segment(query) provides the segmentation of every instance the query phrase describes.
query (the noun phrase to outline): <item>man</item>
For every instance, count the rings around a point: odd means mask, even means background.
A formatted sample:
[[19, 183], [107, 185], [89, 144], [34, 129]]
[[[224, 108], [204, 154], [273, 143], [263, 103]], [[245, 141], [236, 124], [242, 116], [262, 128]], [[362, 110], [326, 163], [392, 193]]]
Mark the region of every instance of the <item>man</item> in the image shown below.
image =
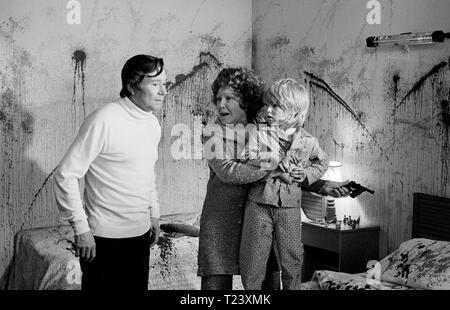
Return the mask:
[[[75, 235], [75, 250], [80, 259], [82, 273], [82, 290], [105, 289], [116, 288], [147, 290], [148, 286], [149, 260], [150, 248], [157, 243], [159, 235], [159, 205], [155, 182], [154, 166], [158, 157], [158, 146], [161, 134], [161, 129], [154, 112], [159, 110], [167, 93], [165, 86], [166, 76], [162, 59], [146, 55], [136, 55], [127, 61], [122, 70], [122, 88], [119, 100], [105, 105], [88, 116], [83, 123], [78, 134], [54, 174], [54, 193], [61, 216], [73, 226]], [[78, 180], [85, 176], [84, 207], [80, 196]]]

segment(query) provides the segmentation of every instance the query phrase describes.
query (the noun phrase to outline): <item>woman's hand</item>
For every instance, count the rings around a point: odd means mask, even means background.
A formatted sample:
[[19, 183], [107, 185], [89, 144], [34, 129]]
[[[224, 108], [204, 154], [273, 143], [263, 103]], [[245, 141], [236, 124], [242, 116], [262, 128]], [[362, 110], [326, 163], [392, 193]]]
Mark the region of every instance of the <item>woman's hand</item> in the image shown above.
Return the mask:
[[284, 182], [288, 184], [292, 184], [293, 180], [289, 173], [283, 172], [279, 170], [281, 169], [277, 169], [270, 172], [265, 178], [266, 179], [274, 178], [278, 178], [282, 180]]
[[306, 174], [305, 170], [299, 167], [295, 166], [294, 165], [290, 173], [291, 178], [292, 176], [293, 182], [297, 182], [299, 183], [303, 182], [306, 178], [307, 175]]
[[325, 181], [325, 182], [320, 191], [320, 194], [325, 195], [331, 196], [335, 198], [347, 197], [350, 193], [350, 190], [345, 187], [344, 186], [351, 182], [348, 179], [347, 181], [341, 182], [329, 181]]
[[290, 172], [291, 164], [290, 158], [286, 157], [282, 159], [279, 164], [278, 167], [282, 172], [286, 173]]

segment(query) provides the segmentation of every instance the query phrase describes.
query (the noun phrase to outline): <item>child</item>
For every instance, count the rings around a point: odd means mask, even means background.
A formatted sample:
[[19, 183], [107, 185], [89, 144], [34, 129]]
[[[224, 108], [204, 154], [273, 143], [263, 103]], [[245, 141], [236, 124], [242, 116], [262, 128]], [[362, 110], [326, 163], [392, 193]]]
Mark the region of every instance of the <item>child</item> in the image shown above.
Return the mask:
[[[249, 192], [245, 213], [240, 250], [240, 266], [242, 278], [245, 289], [259, 290], [265, 275], [267, 261], [273, 245], [282, 273], [282, 284], [284, 289], [300, 289], [301, 279], [302, 250], [301, 237], [301, 186], [308, 186], [322, 177], [328, 167], [328, 161], [325, 153], [319, 146], [317, 140], [302, 128], [309, 106], [309, 99], [306, 89], [294, 80], [290, 79], [284, 79], [275, 83], [264, 94], [264, 102], [263, 117], [268, 125], [258, 125], [251, 133], [243, 157], [250, 164], [260, 163], [261, 167], [272, 170], [275, 164], [285, 174], [280, 177], [270, 177], [254, 183]], [[295, 175], [298, 182], [290, 182], [289, 175]]]

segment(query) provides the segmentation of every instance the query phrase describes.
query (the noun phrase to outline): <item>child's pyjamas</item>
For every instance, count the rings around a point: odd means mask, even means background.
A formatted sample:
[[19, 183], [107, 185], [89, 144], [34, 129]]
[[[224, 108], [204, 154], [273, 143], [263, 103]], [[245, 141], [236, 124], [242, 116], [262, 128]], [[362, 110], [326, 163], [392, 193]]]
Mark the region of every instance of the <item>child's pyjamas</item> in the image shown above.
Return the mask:
[[[294, 152], [299, 158], [307, 177], [302, 184], [295, 182], [289, 185], [278, 178], [268, 178], [254, 183], [250, 189], [246, 206], [240, 249], [240, 268], [244, 289], [260, 290], [266, 271], [266, 267], [271, 248], [273, 246], [281, 271], [283, 289], [295, 290], [300, 289], [301, 279], [301, 269], [303, 250], [301, 242], [301, 187], [313, 183], [322, 177], [328, 167], [328, 162], [326, 154], [319, 146], [317, 140], [302, 128], [289, 139], [277, 135], [279, 148], [286, 148], [279, 153], [291, 154]], [[246, 152], [253, 155], [252, 161], [258, 158], [254, 154], [260, 155], [259, 150], [277, 150], [274, 146], [262, 145], [266, 143], [273, 144], [277, 139], [273, 140], [273, 132], [259, 130], [251, 133]], [[266, 135], [272, 135], [269, 140]]]
[[275, 207], [254, 202], [249, 200], [246, 206], [244, 218], [244, 223], [241, 240], [240, 259], [241, 276], [245, 288], [251, 290], [260, 290], [266, 271], [266, 266], [272, 246], [280, 266], [283, 286], [284, 289], [300, 289], [300, 275], [303, 250], [300, 238], [301, 233], [300, 208], [283, 208]]

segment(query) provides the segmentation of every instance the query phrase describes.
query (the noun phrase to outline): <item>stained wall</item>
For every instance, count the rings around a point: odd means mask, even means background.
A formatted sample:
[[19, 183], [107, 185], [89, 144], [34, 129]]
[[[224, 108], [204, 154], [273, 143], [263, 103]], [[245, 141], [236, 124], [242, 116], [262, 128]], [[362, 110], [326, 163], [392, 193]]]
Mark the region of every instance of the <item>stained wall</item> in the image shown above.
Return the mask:
[[376, 191], [374, 196], [366, 193], [355, 199], [338, 199], [338, 219], [348, 214], [354, 218], [361, 217], [361, 225], [377, 225], [381, 226], [380, 255], [383, 256], [397, 248], [400, 242], [411, 238], [413, 197], [414, 192], [450, 197], [449, 136], [450, 41], [432, 46], [412, 47], [408, 50], [398, 47], [370, 49], [366, 47], [366, 37], [409, 32], [450, 31], [450, 23], [447, 14], [450, 10], [450, 2], [443, 0], [420, 1], [416, 0], [379, 1], [381, 5], [381, 24], [370, 25], [365, 18], [370, 11], [366, 6], [368, 1], [352, 0], [338, 1], [282, 0], [268, 1], [253, 1], [253, 39], [254, 45], [252, 61], [255, 69], [269, 83], [284, 77], [292, 77], [304, 83], [310, 91], [311, 101], [310, 113], [305, 127], [318, 138], [331, 159], [341, 161], [344, 179], [352, 179]]
[[41, 1], [7, 0], [0, 2], [0, 269], [0, 278], [11, 259], [14, 235], [21, 229], [54, 225], [60, 222], [52, 192], [52, 173], [75, 136], [85, 116], [101, 105], [118, 98], [121, 85], [120, 71], [125, 61], [132, 56], [141, 53], [150, 54], [164, 58], [169, 81], [172, 82], [164, 109], [158, 114], [163, 130], [163, 137], [159, 151], [160, 159], [156, 168], [162, 215], [197, 213], [201, 210], [208, 174], [207, 166], [200, 160], [175, 161], [169, 152], [172, 141], [171, 130], [176, 123], [183, 123], [192, 129], [213, 116], [202, 111], [210, 102], [210, 84], [222, 65], [251, 65], [252, 5], [251, 0], [188, 0], [149, 1], [145, 0], [112, 0], [78, 1], [81, 5], [81, 24], [69, 24], [66, 18], [71, 9], [65, 8], [69, 1], [51, 0]]

